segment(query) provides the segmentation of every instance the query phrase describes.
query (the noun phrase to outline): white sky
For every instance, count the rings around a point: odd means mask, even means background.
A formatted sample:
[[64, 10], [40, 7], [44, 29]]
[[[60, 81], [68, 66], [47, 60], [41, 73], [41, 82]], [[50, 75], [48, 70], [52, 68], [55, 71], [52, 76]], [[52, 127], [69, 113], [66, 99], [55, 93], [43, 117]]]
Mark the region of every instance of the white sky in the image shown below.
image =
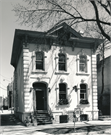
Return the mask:
[[0, 0], [0, 96], [2, 96], [6, 97], [6, 93], [7, 93], [6, 91], [8, 83], [11, 82], [11, 78], [13, 77], [13, 73], [14, 69], [10, 64], [11, 58], [12, 48], [14, 36], [15, 29], [29, 29], [29, 28], [22, 26], [18, 25], [20, 24], [16, 22], [17, 18], [15, 16], [13, 10], [12, 12], [13, 6], [11, 6], [19, 2], [22, 2], [22, 0]]

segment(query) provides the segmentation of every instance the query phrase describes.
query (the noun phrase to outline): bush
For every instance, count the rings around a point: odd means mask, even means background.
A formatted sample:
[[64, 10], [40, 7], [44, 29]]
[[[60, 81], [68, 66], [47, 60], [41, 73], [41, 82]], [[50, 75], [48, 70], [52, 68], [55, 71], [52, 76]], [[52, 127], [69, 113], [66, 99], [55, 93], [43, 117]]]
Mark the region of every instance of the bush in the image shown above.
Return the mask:
[[68, 100], [69, 99], [60, 99], [58, 103], [60, 105], [65, 105], [69, 103]]
[[80, 102], [80, 104], [89, 104], [88, 100], [81, 99]]

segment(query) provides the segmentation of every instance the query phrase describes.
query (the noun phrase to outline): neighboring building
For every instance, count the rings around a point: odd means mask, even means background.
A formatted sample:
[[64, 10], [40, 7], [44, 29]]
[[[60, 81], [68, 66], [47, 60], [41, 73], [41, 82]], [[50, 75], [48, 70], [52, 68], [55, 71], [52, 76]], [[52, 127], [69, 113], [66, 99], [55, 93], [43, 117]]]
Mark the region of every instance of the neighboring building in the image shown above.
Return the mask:
[[[103, 115], [110, 115], [111, 107], [110, 109], [111, 105], [110, 103], [111, 101], [111, 56], [107, 57], [104, 59], [104, 91], [102, 95], [103, 96], [102, 105], [102, 107], [99, 100], [99, 107], [101, 110]], [[100, 98], [102, 87], [102, 71], [103, 61], [101, 60], [102, 61], [98, 61], [97, 66], [97, 74], [98, 90], [98, 101]]]
[[6, 110], [8, 109], [8, 98], [6, 96], [3, 100], [3, 109]]
[[[11, 64], [15, 68], [14, 75], [14, 101], [15, 115], [19, 117], [23, 121], [33, 112], [37, 112], [38, 117], [40, 113], [48, 113], [49, 115], [53, 115], [54, 120], [52, 121], [55, 123], [64, 122], [61, 120], [69, 118], [68, 121], [73, 121], [73, 113], [75, 108], [79, 108], [82, 113], [80, 119], [91, 120], [98, 119], [97, 93], [97, 76], [96, 61], [96, 57], [95, 52], [97, 48], [104, 40], [83, 37], [73, 29], [65, 23], [63, 23], [55, 27], [54, 27], [47, 32], [39, 32], [23, 30], [16, 30], [15, 33], [13, 47], [12, 51]], [[67, 120], [64, 121], [67, 122]]]
[[0, 96], [0, 110], [3, 105], [3, 97]]
[[13, 106], [13, 80], [12, 82], [8, 84], [7, 89], [8, 102], [8, 109], [12, 108]]

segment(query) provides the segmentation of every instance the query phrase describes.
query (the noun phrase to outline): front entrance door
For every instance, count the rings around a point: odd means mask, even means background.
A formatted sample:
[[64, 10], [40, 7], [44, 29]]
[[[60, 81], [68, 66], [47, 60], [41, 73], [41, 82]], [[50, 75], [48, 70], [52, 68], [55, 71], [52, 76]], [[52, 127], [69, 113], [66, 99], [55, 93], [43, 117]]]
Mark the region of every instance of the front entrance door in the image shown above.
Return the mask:
[[36, 107], [33, 107], [37, 110], [47, 110], [47, 85], [44, 83], [34, 83], [33, 86], [35, 95], [34, 93], [34, 97], [35, 97], [34, 99], [35, 103], [34, 101], [34, 106]]
[[44, 110], [44, 91], [43, 90], [41, 91], [36, 91], [36, 110]]

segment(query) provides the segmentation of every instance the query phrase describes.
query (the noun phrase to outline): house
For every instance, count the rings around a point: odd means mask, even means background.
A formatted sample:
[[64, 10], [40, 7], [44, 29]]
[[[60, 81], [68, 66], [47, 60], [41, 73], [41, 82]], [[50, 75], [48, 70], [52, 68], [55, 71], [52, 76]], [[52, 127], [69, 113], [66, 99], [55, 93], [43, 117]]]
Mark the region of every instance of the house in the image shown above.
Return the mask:
[[[61, 23], [63, 24], [57, 25], [46, 32], [42, 32], [23, 30], [16, 29], [14, 39], [12, 53], [11, 61], [11, 65], [15, 68], [14, 75], [14, 101], [15, 115], [19, 117], [23, 122], [27, 118], [33, 113], [38, 118], [42, 115], [53, 116], [52, 123], [60, 123], [64, 122], [73, 121], [73, 113], [75, 109], [80, 117], [76, 120], [93, 120], [98, 119], [97, 91], [97, 80], [96, 57], [95, 52], [97, 48], [104, 40], [83, 37], [66, 23]], [[39, 121], [40, 123], [40, 119], [36, 119]]]
[[3, 97], [0, 96], [0, 110], [3, 105]]
[[8, 102], [8, 109], [11, 109], [13, 106], [13, 101], [14, 103], [13, 98], [13, 80], [12, 82], [8, 84], [7, 88], [7, 92]]
[[[111, 55], [110, 55], [106, 57], [105, 56], [104, 63], [104, 90], [102, 94], [103, 100], [102, 99], [102, 104], [101, 106], [100, 102], [99, 98], [100, 99], [102, 87], [102, 78], [101, 80], [102, 76], [102, 72], [103, 60], [98, 61], [100, 60], [98, 60], [97, 65], [97, 75], [98, 89], [98, 101], [99, 101], [98, 104], [99, 102], [98, 106], [102, 113], [102, 115], [110, 115], [110, 109], [111, 103], [110, 105], [111, 99], [110, 95], [111, 93]], [[107, 50], [110, 51], [111, 53], [111, 50]]]

